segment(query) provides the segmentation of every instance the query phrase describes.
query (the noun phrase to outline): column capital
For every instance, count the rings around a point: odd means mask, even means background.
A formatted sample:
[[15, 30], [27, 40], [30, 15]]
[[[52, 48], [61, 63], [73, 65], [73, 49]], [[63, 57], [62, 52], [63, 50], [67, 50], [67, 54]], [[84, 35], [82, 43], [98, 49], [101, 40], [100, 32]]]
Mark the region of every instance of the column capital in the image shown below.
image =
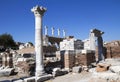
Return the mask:
[[47, 9], [41, 6], [36, 6], [31, 9], [31, 10], [34, 14], [36, 16], [43, 16], [45, 11], [47, 10]]

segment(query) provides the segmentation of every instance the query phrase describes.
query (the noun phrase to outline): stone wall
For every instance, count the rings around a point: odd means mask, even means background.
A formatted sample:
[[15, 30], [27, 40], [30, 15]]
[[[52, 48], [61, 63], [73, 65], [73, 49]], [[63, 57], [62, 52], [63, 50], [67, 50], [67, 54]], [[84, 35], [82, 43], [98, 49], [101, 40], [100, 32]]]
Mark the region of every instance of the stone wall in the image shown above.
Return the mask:
[[113, 47], [106, 47], [107, 51], [106, 52], [106, 58], [120, 58], [120, 46], [115, 46]]
[[[103, 53], [104, 53], [105, 58], [120, 58], [120, 42], [118, 41], [113, 41], [111, 42], [110, 42], [104, 45]], [[98, 58], [98, 50], [96, 46], [96, 58]]]
[[60, 51], [56, 52], [56, 55], [57, 59], [61, 61], [62, 67], [68, 69], [72, 68], [75, 64], [75, 51], [67, 50], [63, 51]]
[[[105, 58], [120, 58], [120, 41], [114, 41], [104, 44], [104, 47], [103, 51]], [[98, 58], [98, 50], [96, 46], [96, 58]]]
[[73, 38], [66, 38], [68, 39], [64, 39], [61, 43], [60, 41], [60, 50], [78, 50], [83, 49], [83, 42], [81, 40]]
[[85, 53], [87, 54], [83, 53], [77, 53], [75, 58], [77, 66], [78, 65], [83, 65], [87, 66], [96, 61], [95, 58], [95, 53]]
[[70, 68], [70, 70], [73, 66], [82, 65], [88, 66], [92, 63], [96, 61], [95, 56], [95, 52], [94, 52], [90, 50], [84, 50], [80, 51], [82, 50], [74, 51], [69, 51], [71, 50], [67, 51], [68, 50], [64, 51], [57, 51], [56, 54], [57, 59], [61, 61], [63, 68]]

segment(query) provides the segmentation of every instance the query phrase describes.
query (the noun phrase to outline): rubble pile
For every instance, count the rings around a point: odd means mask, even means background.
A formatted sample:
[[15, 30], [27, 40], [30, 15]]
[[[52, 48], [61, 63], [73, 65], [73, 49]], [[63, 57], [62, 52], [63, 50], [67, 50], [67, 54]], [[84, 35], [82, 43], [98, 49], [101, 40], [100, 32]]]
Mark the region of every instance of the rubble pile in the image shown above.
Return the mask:
[[68, 71], [67, 70], [63, 70], [60, 68], [54, 68], [52, 73], [53, 77], [64, 75], [68, 73]]
[[16, 69], [20, 72], [18, 72], [19, 74], [17, 75], [23, 74], [23, 73], [28, 76], [30, 75], [34, 75], [35, 69], [35, 63], [28, 62], [22, 61], [20, 62], [18, 62], [16, 66], [18, 69]]
[[109, 65], [107, 64], [102, 63], [98, 63], [96, 69], [97, 72], [103, 72], [108, 70], [110, 66], [110, 63]]
[[100, 81], [105, 82], [120, 82], [120, 62], [119, 61], [120, 59], [106, 59], [105, 62], [99, 63], [98, 63], [96, 68], [92, 68], [88, 71], [91, 72], [92, 72], [92, 76], [90, 80], [90, 82], [97, 82], [95, 81], [100, 82]]

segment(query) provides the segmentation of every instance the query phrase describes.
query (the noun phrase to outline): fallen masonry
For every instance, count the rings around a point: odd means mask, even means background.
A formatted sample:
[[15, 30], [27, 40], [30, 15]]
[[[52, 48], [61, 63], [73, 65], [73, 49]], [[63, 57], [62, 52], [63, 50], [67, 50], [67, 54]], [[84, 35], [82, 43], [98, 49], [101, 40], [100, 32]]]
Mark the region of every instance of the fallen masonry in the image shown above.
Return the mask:
[[96, 69], [97, 72], [101, 72], [106, 71], [109, 69], [110, 65], [108, 64], [102, 63], [98, 63]]
[[[120, 63], [118, 60], [120, 59], [106, 59], [106, 61], [102, 63], [99, 63], [102, 64], [103, 68], [100, 68], [99, 71], [94, 68], [92, 68], [89, 70], [89, 72], [92, 72], [92, 78], [91, 81], [95, 82], [96, 79], [98, 82], [102, 80], [104, 80], [103, 82], [119, 82], [120, 81], [120, 75], [119, 75], [119, 71], [120, 69], [119, 68], [120, 68], [120, 66], [117, 64]], [[116, 65], [113, 65], [113, 62], [116, 63]], [[106, 66], [109, 66], [109, 68], [106, 69]], [[107, 64], [109, 62], [109, 64]], [[105, 66], [105, 69], [104, 66]], [[99, 66], [99, 64], [98, 65]], [[110, 65], [110, 64], [112, 64]], [[110, 61], [110, 62], [109, 62]], [[106, 65], [106, 66], [105, 65]], [[96, 67], [97, 68], [97, 67]], [[102, 70], [101, 69], [102, 69]], [[98, 72], [97, 72], [98, 71]]]
[[4, 69], [0, 70], [0, 76], [9, 76], [13, 74], [14, 74], [14, 70], [16, 69], [13, 68], [6, 68], [8, 69]]

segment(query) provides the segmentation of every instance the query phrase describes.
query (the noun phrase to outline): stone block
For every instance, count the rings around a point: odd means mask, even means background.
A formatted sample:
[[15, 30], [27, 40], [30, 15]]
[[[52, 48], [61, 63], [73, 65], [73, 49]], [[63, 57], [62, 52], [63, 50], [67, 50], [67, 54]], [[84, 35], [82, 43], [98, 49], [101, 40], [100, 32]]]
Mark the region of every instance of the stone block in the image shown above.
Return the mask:
[[24, 82], [35, 82], [35, 77], [28, 77], [30, 78], [26, 78], [25, 77]]
[[65, 70], [61, 70], [60, 68], [54, 68], [52, 73], [54, 77], [63, 75], [69, 73]]
[[14, 68], [7, 68], [9, 69], [4, 69], [0, 70], [0, 76], [8, 76], [14, 73]]
[[110, 63], [109, 65], [107, 64], [102, 63], [98, 63], [96, 69], [97, 72], [103, 72], [108, 70], [110, 66]]
[[110, 68], [110, 72], [111, 70], [112, 72], [117, 74], [120, 75], [120, 66], [111, 66]]
[[73, 67], [72, 70], [73, 73], [80, 73], [82, 71], [82, 67], [80, 66], [75, 66], [77, 67]]
[[52, 78], [54, 77], [50, 74], [46, 74], [48, 75], [44, 75], [36, 78], [37, 77], [33, 77], [25, 78], [23, 82], [43, 82]]
[[25, 82], [22, 80], [14, 80], [16, 81], [11, 81], [14, 82]]
[[46, 74], [48, 75], [44, 75], [40, 77], [37, 77], [37, 82], [43, 82], [48, 80], [54, 77], [50, 74]]

